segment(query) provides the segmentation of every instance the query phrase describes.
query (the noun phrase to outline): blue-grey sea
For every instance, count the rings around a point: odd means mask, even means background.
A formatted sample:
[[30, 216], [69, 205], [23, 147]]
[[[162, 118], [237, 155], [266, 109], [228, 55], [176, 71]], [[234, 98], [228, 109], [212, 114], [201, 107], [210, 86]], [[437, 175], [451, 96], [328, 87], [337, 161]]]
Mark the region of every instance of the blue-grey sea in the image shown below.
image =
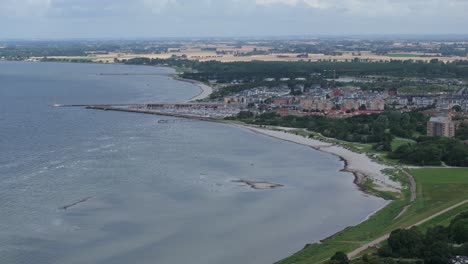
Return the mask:
[[[190, 263], [195, 264], [270, 264], [301, 249], [305, 244], [317, 241], [351, 225], [357, 224], [386, 203], [381, 199], [364, 195], [353, 183], [353, 174], [339, 171], [344, 165], [337, 157], [303, 146], [260, 135], [243, 129], [222, 124], [130, 113], [87, 110], [83, 108], [54, 108], [48, 106], [55, 103], [68, 104], [170, 102], [186, 100], [200, 92], [193, 84], [173, 80], [170, 76], [172, 69], [154, 67], [88, 64], [0, 62], [0, 263], [37, 264], [149, 263], [166, 264]], [[278, 183], [285, 187], [271, 190], [255, 190], [234, 181], [240, 179]], [[83, 200], [87, 200], [65, 210], [60, 208]], [[161, 119], [174, 121], [158, 124]]]

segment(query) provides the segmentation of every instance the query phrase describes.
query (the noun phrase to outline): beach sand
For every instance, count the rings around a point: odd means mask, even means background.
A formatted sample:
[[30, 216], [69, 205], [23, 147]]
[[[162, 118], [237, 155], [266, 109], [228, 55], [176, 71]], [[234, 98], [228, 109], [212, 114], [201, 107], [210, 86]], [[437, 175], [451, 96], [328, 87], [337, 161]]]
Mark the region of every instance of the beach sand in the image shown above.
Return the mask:
[[213, 91], [213, 88], [203, 83], [199, 82], [192, 82], [200, 88], [201, 92], [197, 95], [188, 100], [188, 102], [194, 102], [192, 101], [202, 100], [208, 98]]
[[171, 76], [173, 77], [173, 78], [179, 81], [191, 83], [197, 86], [200, 90], [198, 94], [187, 100], [184, 103], [192, 102], [205, 99], [209, 97], [213, 92], [213, 88], [210, 86], [205, 84], [205, 83], [198, 81], [189, 79], [185, 79], [181, 77], [176, 74], [175, 74]]
[[356, 178], [356, 184], [362, 184], [366, 179], [370, 179], [377, 185], [376, 189], [383, 191], [400, 192], [402, 187], [400, 183], [391, 180], [389, 176], [383, 173], [382, 170], [392, 168], [392, 167], [375, 162], [365, 154], [353, 152], [343, 147], [329, 143], [289, 133], [285, 130], [274, 130], [247, 125], [232, 124], [235, 126], [250, 130], [250, 131], [286, 141], [311, 147], [318, 150], [338, 156], [345, 162], [345, 166], [344, 170], [353, 173]]

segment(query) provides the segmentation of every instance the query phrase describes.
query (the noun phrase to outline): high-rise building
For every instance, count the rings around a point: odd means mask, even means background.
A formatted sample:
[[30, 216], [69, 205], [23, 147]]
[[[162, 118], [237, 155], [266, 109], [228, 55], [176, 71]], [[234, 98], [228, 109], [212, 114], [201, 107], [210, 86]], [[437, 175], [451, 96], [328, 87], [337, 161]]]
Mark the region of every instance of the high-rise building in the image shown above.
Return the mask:
[[437, 117], [431, 117], [428, 123], [427, 124], [427, 134], [428, 136], [437, 137], [435, 136], [442, 137], [454, 137], [455, 133], [455, 125], [453, 121], [451, 120], [450, 116], [439, 116]]

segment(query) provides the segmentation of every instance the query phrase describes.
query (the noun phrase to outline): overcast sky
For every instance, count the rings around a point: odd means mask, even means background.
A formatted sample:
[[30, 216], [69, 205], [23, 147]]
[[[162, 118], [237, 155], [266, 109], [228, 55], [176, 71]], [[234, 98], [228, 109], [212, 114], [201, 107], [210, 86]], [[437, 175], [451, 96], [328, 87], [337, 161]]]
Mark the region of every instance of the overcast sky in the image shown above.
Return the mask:
[[145, 37], [149, 38], [168, 37], [255, 36], [283, 36], [324, 34], [328, 35], [363, 34], [468, 34], [468, 0], [0, 0], [0, 39], [17, 38], [128, 38]]

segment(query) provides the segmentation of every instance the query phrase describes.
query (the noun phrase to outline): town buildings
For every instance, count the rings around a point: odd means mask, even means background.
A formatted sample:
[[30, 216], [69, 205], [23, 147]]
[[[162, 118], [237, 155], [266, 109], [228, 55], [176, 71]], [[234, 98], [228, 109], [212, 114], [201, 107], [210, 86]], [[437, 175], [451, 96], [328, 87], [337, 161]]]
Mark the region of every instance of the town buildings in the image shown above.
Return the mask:
[[[457, 111], [468, 111], [468, 88], [464, 88], [457, 92], [447, 93], [401, 93], [395, 88], [387, 90], [369, 90], [361, 89], [354, 81], [353, 85], [348, 85], [337, 87], [323, 87], [319, 84], [307, 84], [303, 83], [291, 85], [283, 83], [275, 87], [257, 87], [224, 97], [224, 103], [238, 106], [239, 108], [261, 113], [267, 111], [273, 111], [283, 116], [288, 115], [302, 116], [309, 115], [326, 115], [336, 117], [347, 117], [355, 115], [379, 113], [387, 109], [405, 111], [428, 109], [440, 110], [446, 113], [453, 109]], [[456, 128], [451, 121], [446, 121], [443, 117], [437, 118], [428, 123], [429, 134], [432, 135], [452, 137]], [[296, 78], [295, 80], [303, 81], [304, 78]], [[280, 78], [284, 81], [288, 78]]]

